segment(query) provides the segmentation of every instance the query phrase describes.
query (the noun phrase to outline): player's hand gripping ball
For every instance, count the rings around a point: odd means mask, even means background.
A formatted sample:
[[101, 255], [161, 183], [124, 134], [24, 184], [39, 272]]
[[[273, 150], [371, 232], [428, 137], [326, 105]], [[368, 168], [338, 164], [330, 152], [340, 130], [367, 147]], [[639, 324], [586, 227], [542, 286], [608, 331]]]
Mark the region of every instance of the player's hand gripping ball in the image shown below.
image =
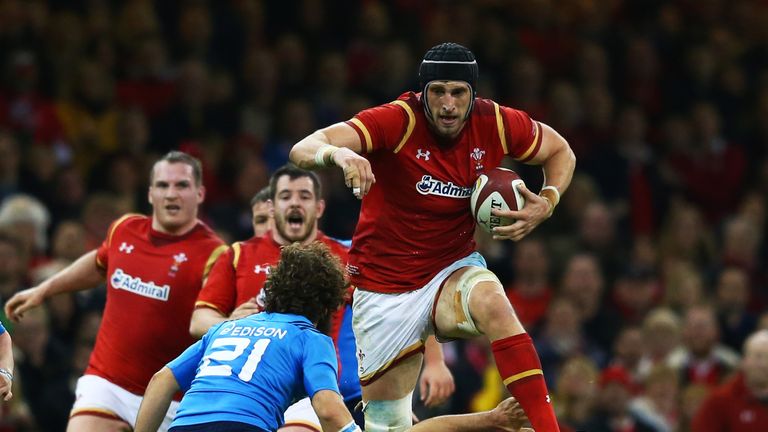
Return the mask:
[[491, 209], [516, 211], [522, 209], [525, 203], [523, 196], [517, 188], [525, 183], [515, 171], [499, 167], [479, 176], [474, 185], [470, 202], [472, 215], [479, 226], [489, 233], [493, 228], [514, 223], [512, 219], [491, 215]]

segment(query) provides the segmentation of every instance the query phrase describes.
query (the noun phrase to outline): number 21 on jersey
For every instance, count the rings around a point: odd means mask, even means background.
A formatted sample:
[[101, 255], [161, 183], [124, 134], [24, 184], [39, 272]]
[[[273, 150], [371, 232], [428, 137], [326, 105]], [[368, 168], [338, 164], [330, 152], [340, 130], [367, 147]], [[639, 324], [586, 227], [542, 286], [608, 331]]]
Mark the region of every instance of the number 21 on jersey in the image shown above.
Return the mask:
[[[232, 367], [233, 363], [244, 354], [250, 343], [251, 339], [243, 337], [230, 337], [228, 338], [220, 338], [213, 341], [210, 348], [225, 348], [213, 352], [203, 358], [197, 377], [208, 376], [229, 376], [233, 374]], [[257, 339], [253, 345], [248, 356], [238, 374], [238, 378], [245, 382], [250, 381], [267, 347], [272, 340], [268, 338]], [[230, 363], [228, 364], [218, 364], [220, 363]]]

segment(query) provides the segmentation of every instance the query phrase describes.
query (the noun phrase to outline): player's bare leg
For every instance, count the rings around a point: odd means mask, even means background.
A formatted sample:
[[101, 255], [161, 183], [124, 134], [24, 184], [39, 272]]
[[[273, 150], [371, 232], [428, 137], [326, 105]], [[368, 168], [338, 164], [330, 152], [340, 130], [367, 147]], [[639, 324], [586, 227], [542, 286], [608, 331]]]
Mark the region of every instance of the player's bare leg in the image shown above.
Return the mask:
[[385, 404], [390, 404], [394, 401], [403, 401], [403, 403], [396, 403], [398, 411], [403, 411], [399, 418], [410, 419], [411, 415], [410, 397], [415, 388], [423, 360], [423, 354], [419, 353], [407, 358], [390, 369], [374, 381], [362, 387], [362, 398], [366, 407], [366, 413], [365, 418], [367, 431], [377, 431], [381, 430], [396, 431], [406, 431], [410, 426], [410, 420], [404, 420], [399, 422], [397, 427], [383, 424], [398, 416], [391, 413], [383, 413], [385, 418], [379, 419], [379, 412], [388, 409], [387, 407], [381, 408], [375, 404], [371, 405], [371, 401], [386, 401]]
[[68, 432], [130, 432], [133, 430], [129, 423], [121, 420], [81, 414], [70, 418], [66, 430]]
[[531, 339], [518, 319], [497, 278], [488, 270], [477, 267], [465, 267], [455, 271], [447, 280], [438, 297], [435, 313], [435, 322], [437, 335], [445, 337], [471, 337], [481, 334], [486, 335], [490, 341], [497, 367], [504, 383], [512, 395], [516, 397], [525, 410], [537, 432], [558, 432], [559, 428], [551, 404], [538, 357]]

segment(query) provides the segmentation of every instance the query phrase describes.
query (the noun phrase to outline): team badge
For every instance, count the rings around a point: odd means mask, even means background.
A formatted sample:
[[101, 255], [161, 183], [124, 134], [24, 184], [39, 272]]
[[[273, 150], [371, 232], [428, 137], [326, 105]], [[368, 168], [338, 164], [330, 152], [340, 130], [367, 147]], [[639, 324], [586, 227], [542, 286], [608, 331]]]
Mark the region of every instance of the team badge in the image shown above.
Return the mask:
[[486, 152], [476, 147], [470, 154], [471, 159], [475, 162], [475, 170], [478, 171], [482, 170], [484, 167], [482, 160]]
[[181, 252], [181, 253], [176, 254], [173, 256], [174, 262], [170, 268], [169, 272], [169, 276], [175, 277], [176, 274], [179, 270], [179, 266], [183, 263], [187, 261], [188, 261], [188, 259], [185, 253]]

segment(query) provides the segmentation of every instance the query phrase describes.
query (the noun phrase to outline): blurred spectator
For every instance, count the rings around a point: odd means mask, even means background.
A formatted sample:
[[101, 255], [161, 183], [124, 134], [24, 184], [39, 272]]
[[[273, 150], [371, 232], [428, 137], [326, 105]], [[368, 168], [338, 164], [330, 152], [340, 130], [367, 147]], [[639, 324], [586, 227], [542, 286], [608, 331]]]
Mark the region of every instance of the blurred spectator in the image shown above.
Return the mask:
[[605, 353], [601, 350], [589, 339], [589, 335], [583, 332], [581, 322], [582, 317], [576, 306], [569, 298], [557, 298], [552, 301], [547, 312], [543, 328], [536, 335], [535, 344], [549, 388], [554, 388], [557, 376], [563, 363], [569, 358], [578, 355], [585, 356], [599, 366], [605, 362]]
[[553, 296], [553, 288], [550, 284], [549, 275], [549, 255], [544, 242], [540, 239], [529, 237], [517, 243], [511, 258], [511, 262], [514, 275], [513, 279], [506, 285], [505, 290], [510, 301], [514, 307], [520, 321], [529, 332], [536, 328], [546, 312]]
[[27, 268], [32, 268], [45, 261], [45, 255], [48, 245], [47, 229], [50, 223], [50, 214], [46, 207], [37, 199], [28, 195], [20, 194], [6, 198], [0, 205], [0, 229], [11, 232], [21, 240], [22, 249], [21, 256], [25, 259], [21, 264]]
[[679, 378], [675, 370], [663, 365], [658, 365], [652, 369], [643, 384], [644, 388], [643, 393], [631, 401], [629, 410], [634, 415], [653, 425], [657, 432], [673, 432], [677, 430], [679, 414]]
[[768, 429], [768, 407], [765, 402], [768, 397], [768, 330], [762, 330], [752, 334], [747, 340], [744, 347], [744, 356], [741, 366], [741, 371], [726, 383], [714, 390], [701, 406], [693, 421], [691, 432], [761, 432]]
[[597, 394], [597, 385], [599, 374], [599, 369], [593, 361], [584, 356], [573, 356], [563, 364], [558, 376], [553, 397], [556, 414], [561, 425], [577, 430], [582, 430], [588, 420], [591, 416]]
[[738, 354], [720, 342], [720, 335], [715, 312], [709, 305], [696, 305], [686, 311], [682, 330], [683, 346], [678, 348], [670, 355], [669, 364], [678, 371], [684, 384], [699, 383], [710, 385], [716, 385], [722, 382], [737, 366], [739, 359]]
[[630, 325], [621, 329], [614, 343], [612, 351], [611, 366], [619, 366], [629, 375], [633, 383], [639, 388], [642, 381], [640, 375], [641, 360], [644, 353], [643, 334], [641, 328], [634, 325]]
[[659, 240], [661, 264], [667, 266], [672, 263], [681, 261], [693, 265], [695, 271], [702, 271], [712, 262], [715, 247], [714, 240], [708, 230], [699, 210], [693, 205], [680, 202], [674, 202], [664, 222]]
[[[24, 288], [25, 280], [25, 268], [23, 249], [21, 241], [10, 233], [0, 229], [0, 299], [3, 303], [18, 291]], [[3, 323], [7, 328], [12, 329], [4, 315], [4, 313], [0, 313]]]
[[736, 267], [727, 267], [720, 273], [716, 286], [716, 305], [722, 342], [737, 352], [743, 345], [748, 335], [754, 331], [757, 323], [756, 317], [747, 310], [751, 291], [747, 274], [743, 269]]
[[22, 380], [22, 390], [37, 424], [39, 430], [55, 432], [64, 431], [71, 406], [74, 401], [74, 393], [67, 380], [70, 354], [64, 345], [52, 337], [49, 328], [49, 316], [46, 306], [26, 312], [24, 320], [15, 325], [14, 342], [19, 349], [20, 357], [17, 362], [17, 367]]
[[[730, 211], [734, 210], [740, 196], [733, 191], [740, 191], [743, 184], [746, 162], [743, 148], [722, 135], [721, 130], [721, 118], [715, 106], [706, 102], [695, 105], [690, 113], [694, 134], [690, 147], [669, 155], [671, 165], [677, 173], [682, 186], [688, 197], [700, 207], [709, 221], [716, 223]], [[711, 188], [712, 180], [717, 182], [718, 188]]]
[[599, 381], [599, 389], [595, 413], [583, 429], [590, 432], [622, 432], [626, 431], [641, 432], [660, 432], [651, 423], [632, 413], [629, 406], [631, 400], [637, 389], [628, 372], [618, 366], [612, 366], [602, 371]]
[[682, 261], [666, 262], [664, 281], [665, 291], [665, 304], [678, 314], [682, 314], [691, 307], [701, 303], [706, 300], [704, 283], [701, 275], [691, 263]]
[[759, 248], [762, 242], [762, 233], [759, 227], [752, 218], [750, 218], [746, 215], [732, 218], [725, 222], [723, 230], [722, 247], [720, 254], [720, 259], [723, 266], [737, 266], [748, 272], [748, 276], [757, 276], [760, 270], [759, 261]]
[[69, 97], [57, 104], [57, 114], [62, 125], [66, 141], [72, 146], [74, 154], [74, 162], [81, 173], [88, 172], [102, 156], [117, 149], [118, 141], [117, 135], [118, 131], [119, 111], [114, 101], [114, 83], [112, 77], [102, 64], [89, 59], [80, 62], [77, 66], [76, 73], [70, 86]]
[[639, 324], [644, 318], [647, 312], [653, 308], [660, 297], [660, 287], [653, 269], [637, 264], [630, 264], [619, 276], [614, 285], [614, 289], [612, 295], [613, 301], [621, 315], [623, 323]]
[[620, 327], [620, 316], [615, 313], [612, 308], [603, 307], [603, 300], [605, 284], [605, 279], [598, 261], [594, 254], [582, 253], [573, 256], [566, 266], [561, 282], [560, 293], [573, 302], [581, 316], [584, 334], [589, 335], [603, 351], [608, 352]]
[[644, 352], [637, 369], [640, 378], [645, 379], [654, 367], [658, 365], [664, 365], [668, 363], [670, 354], [679, 346], [680, 342], [681, 324], [678, 316], [670, 309], [663, 307], [653, 309], [647, 314], [642, 324], [642, 331], [643, 337], [641, 345]]

